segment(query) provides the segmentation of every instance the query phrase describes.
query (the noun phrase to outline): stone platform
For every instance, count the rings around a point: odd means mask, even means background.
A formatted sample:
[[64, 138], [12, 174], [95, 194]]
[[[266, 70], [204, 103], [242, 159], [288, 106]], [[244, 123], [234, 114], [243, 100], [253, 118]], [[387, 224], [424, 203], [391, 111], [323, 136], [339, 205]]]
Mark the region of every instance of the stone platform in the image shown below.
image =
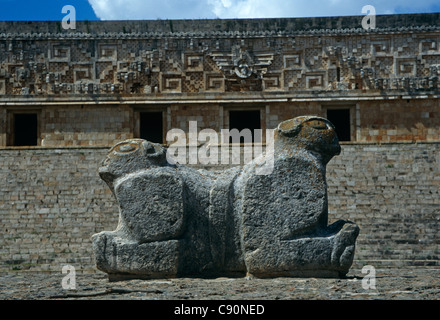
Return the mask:
[[102, 273], [84, 274], [77, 273], [76, 278], [76, 290], [63, 290], [61, 283], [65, 274], [59, 273], [22, 272], [13, 272], [0, 275], [0, 300], [161, 300], [310, 300], [440, 300], [440, 268], [391, 268], [389, 269], [376, 269], [376, 290], [365, 290], [362, 286], [362, 279], [365, 275], [358, 269], [351, 269], [346, 278], [342, 279], [292, 278], [253, 279], [239, 278], [220, 278], [210, 279], [190, 278], [143, 280], [135, 280], [115, 282], [109, 282], [106, 274]]

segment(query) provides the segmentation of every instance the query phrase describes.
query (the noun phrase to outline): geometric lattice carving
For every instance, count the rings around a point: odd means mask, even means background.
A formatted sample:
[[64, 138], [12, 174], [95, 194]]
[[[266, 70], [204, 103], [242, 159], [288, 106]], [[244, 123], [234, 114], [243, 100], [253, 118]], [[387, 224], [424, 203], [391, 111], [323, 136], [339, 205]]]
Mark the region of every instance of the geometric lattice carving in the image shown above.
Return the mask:
[[221, 75], [222, 74], [205, 72], [204, 75], [205, 90], [207, 91], [224, 92], [225, 90], [225, 80], [223, 76]]
[[381, 40], [377, 40], [371, 41], [371, 53], [372, 57], [379, 55], [389, 54], [391, 49], [390, 44], [390, 39], [385, 39]]
[[284, 55], [283, 60], [284, 63], [283, 64], [284, 69], [300, 68], [301, 67], [300, 63], [301, 63], [299, 54], [291, 54], [289, 55]]
[[165, 73], [167, 74], [162, 73], [161, 75], [161, 79], [160, 84], [161, 84], [160, 91], [166, 93], [178, 93], [182, 92], [182, 77], [180, 73]]
[[1, 79], [0, 82], [0, 95], [2, 95], [6, 94], [6, 83], [4, 79]]
[[324, 73], [308, 73], [305, 77], [306, 84], [306, 88], [309, 89], [322, 89], [324, 86]]
[[432, 52], [436, 52], [438, 49], [438, 44], [436, 40], [434, 39], [424, 39], [420, 41], [419, 51], [425, 53]]
[[71, 50], [70, 46], [66, 45], [62, 45], [56, 43], [51, 45], [50, 52], [49, 61], [54, 62], [69, 62], [71, 59]]
[[101, 61], [117, 61], [118, 57], [117, 52], [117, 45], [113, 44], [107, 44], [103, 43], [105, 44], [98, 44], [98, 60]]
[[266, 91], [282, 91], [284, 86], [283, 83], [283, 78], [281, 74], [265, 74], [263, 80], [263, 90]]
[[397, 58], [395, 64], [395, 73], [396, 75], [407, 76], [416, 76], [417, 67], [416, 60], [415, 58]]
[[[400, 26], [375, 32], [364, 33], [361, 28], [346, 29], [292, 30], [282, 29], [274, 33], [256, 29], [251, 32], [236, 30], [223, 31], [205, 30], [198, 33], [148, 30], [142, 26], [137, 29], [116, 33], [104, 31], [99, 28], [87, 33], [76, 32], [59, 34], [45, 33], [26, 33], [16, 30], [0, 33], [0, 94], [7, 95], [36, 94], [74, 94], [91, 91], [101, 93], [132, 95], [152, 95], [159, 93], [247, 92], [272, 91], [342, 90], [387, 88], [392, 89], [413, 88], [438, 89], [439, 84], [436, 66], [440, 64], [440, 27], [417, 28], [406, 31]], [[242, 27], [252, 29], [251, 25]]]
[[199, 71], [197, 72], [203, 71], [203, 55], [199, 54], [197, 55], [190, 54], [186, 54], [184, 58], [185, 64], [184, 70], [194, 72]]
[[94, 80], [94, 72], [93, 65], [91, 64], [83, 64], [81, 65], [76, 65], [73, 70], [74, 82], [86, 80]]

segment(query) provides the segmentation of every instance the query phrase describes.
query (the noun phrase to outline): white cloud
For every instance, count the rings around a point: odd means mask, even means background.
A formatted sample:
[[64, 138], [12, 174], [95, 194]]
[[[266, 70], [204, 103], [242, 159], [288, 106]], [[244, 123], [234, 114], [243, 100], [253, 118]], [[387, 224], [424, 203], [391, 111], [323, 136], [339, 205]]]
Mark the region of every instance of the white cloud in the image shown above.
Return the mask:
[[215, 18], [212, 5], [206, 0], [159, 0], [154, 1], [150, 0], [88, 0], [99, 19], [106, 20], [128, 20], [151, 19], [188, 19], [211, 18]]
[[377, 14], [387, 14], [399, 12], [429, 12], [429, 8], [439, 4], [437, 0], [390, 0], [386, 1], [380, 0], [309, 0], [305, 1], [293, 0], [158, 0], [89, 0], [97, 16], [104, 20], [165, 19], [177, 19], [224, 18], [306, 17], [356, 15], [362, 15], [362, 6], [367, 5], [374, 5]]

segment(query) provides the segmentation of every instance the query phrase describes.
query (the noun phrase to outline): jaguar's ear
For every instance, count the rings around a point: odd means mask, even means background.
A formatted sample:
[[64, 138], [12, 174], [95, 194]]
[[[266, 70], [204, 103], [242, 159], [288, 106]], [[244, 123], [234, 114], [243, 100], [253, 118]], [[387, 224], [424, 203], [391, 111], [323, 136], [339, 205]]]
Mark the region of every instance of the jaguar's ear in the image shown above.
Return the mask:
[[316, 129], [327, 129], [327, 122], [332, 128], [333, 126], [327, 119], [315, 116], [300, 116], [295, 118], [284, 121], [279, 124], [277, 128], [277, 131], [284, 136], [293, 137], [299, 134], [304, 125], [310, 126]]
[[301, 130], [303, 124], [311, 119], [316, 118], [315, 116], [299, 116], [282, 122], [278, 125], [277, 130], [279, 133], [285, 136], [292, 137], [296, 136]]
[[291, 120], [294, 120], [292, 119], [290, 120], [284, 121], [279, 124], [277, 129], [279, 133], [281, 133], [283, 136], [292, 137], [296, 136], [301, 130], [301, 125], [299, 124], [293, 124]]

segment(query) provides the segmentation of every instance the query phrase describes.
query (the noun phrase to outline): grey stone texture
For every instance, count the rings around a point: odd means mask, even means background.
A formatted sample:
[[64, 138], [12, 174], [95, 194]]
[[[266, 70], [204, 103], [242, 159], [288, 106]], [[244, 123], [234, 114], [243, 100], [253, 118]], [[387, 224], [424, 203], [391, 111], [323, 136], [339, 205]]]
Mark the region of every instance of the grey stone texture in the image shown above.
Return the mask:
[[[274, 146], [248, 164], [221, 171], [198, 170], [181, 164], [169, 164], [166, 159], [166, 147], [139, 139], [130, 139], [117, 144], [110, 151], [99, 170], [100, 175], [114, 193], [120, 209], [118, 228], [114, 231], [104, 231], [93, 236], [93, 246], [98, 269], [108, 273], [111, 281], [126, 277], [169, 277], [195, 275], [207, 276], [241, 274], [248, 273], [259, 277], [276, 276], [299, 276], [330, 277], [345, 276], [352, 264], [359, 227], [351, 222], [340, 220], [328, 226], [328, 208], [326, 176], [326, 165], [334, 155], [339, 154], [341, 149], [333, 125], [326, 119], [313, 116], [302, 116], [282, 122], [275, 131]], [[273, 167], [262, 175], [260, 166], [273, 163]]]

